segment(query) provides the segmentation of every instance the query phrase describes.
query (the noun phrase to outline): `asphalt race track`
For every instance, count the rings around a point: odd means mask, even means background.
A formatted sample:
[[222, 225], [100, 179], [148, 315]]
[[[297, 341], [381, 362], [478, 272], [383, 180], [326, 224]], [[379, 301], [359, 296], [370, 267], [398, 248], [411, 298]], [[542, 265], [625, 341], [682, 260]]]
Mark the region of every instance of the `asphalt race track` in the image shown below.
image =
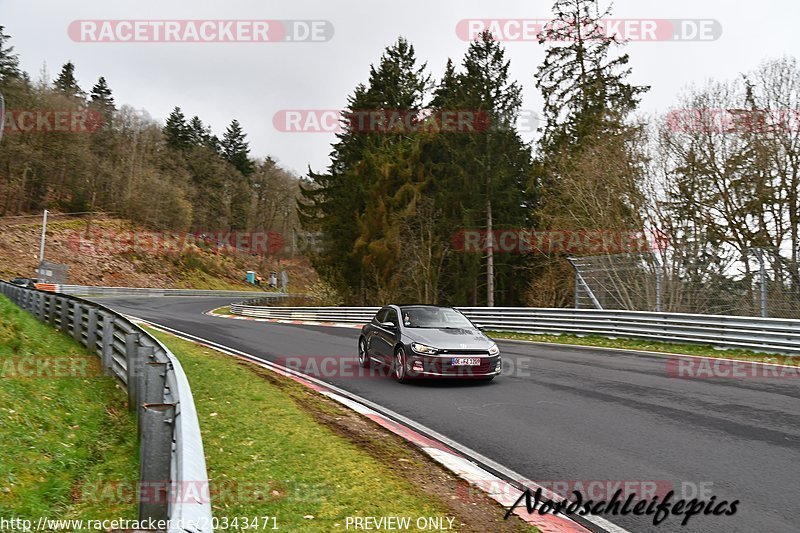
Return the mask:
[[[319, 377], [415, 420], [538, 482], [608, 480], [656, 481], [659, 485], [671, 484], [680, 499], [684, 482], [686, 499], [705, 496], [692, 491], [708, 489], [719, 501], [740, 500], [735, 516], [693, 516], [686, 527], [680, 527], [681, 517], [671, 516], [655, 528], [649, 516], [603, 516], [629, 531], [744, 532], [800, 532], [796, 511], [800, 506], [800, 381], [796, 379], [686, 379], [669, 376], [666, 356], [499, 342], [504, 359], [514, 370], [489, 384], [428, 383], [401, 385], [386, 377]], [[358, 329], [315, 327], [226, 319], [202, 315], [203, 311], [231, 302], [224, 298], [104, 298], [96, 300], [123, 312], [232, 347], [273, 362], [287, 356], [341, 357], [356, 360]]]

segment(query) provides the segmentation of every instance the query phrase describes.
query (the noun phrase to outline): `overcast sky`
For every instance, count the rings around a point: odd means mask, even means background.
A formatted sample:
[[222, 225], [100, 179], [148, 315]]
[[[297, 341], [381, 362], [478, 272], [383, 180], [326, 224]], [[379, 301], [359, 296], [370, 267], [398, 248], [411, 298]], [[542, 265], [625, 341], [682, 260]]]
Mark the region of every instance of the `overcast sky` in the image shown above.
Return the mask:
[[[44, 64], [52, 79], [65, 61], [73, 60], [81, 87], [88, 91], [100, 75], [106, 78], [118, 103], [144, 110], [161, 122], [176, 104], [187, 116], [198, 115], [220, 135], [232, 118], [238, 119], [247, 132], [253, 157], [272, 156], [297, 173], [304, 173], [308, 165], [318, 171], [327, 166], [332, 133], [282, 133], [273, 126], [274, 113], [287, 109], [341, 109], [357, 84], [366, 81], [370, 64], [377, 62], [384, 48], [401, 35], [408, 38], [435, 78], [440, 75], [448, 58], [460, 61], [468, 45], [455, 31], [462, 19], [550, 19], [551, 0], [497, 0], [482, 2], [471, 0], [229, 0], [221, 1], [201, 0], [0, 0], [0, 19], [20, 55], [23, 66], [36, 80]], [[800, 57], [800, 3], [796, 0], [762, 0], [756, 3], [725, 0], [672, 0], [668, 2], [616, 0], [612, 18], [629, 19], [718, 20], [723, 32], [716, 40], [681, 42], [630, 42], [626, 47], [633, 69], [632, 82], [653, 86], [643, 101], [643, 112], [664, 112], [687, 85], [711, 78], [727, 80], [755, 67], [765, 59], [787, 55]], [[327, 42], [145, 43], [80, 42], [71, 38], [67, 28], [75, 20], [122, 20], [265, 20], [325, 20], [331, 23], [336, 34]], [[505, 42], [512, 76], [522, 84], [525, 109], [540, 113], [541, 101], [532, 78], [544, 55], [544, 47], [535, 42]]]

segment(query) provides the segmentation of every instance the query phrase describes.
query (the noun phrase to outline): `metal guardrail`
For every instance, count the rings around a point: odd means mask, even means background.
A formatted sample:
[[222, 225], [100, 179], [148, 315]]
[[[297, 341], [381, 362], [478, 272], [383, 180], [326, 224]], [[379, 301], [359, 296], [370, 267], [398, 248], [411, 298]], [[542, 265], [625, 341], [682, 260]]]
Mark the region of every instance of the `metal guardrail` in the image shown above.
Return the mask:
[[104, 306], [75, 297], [25, 288], [0, 281], [0, 292], [32, 315], [71, 336], [100, 358], [104, 373], [119, 380], [127, 392], [129, 409], [136, 411], [140, 445], [139, 520], [171, 521], [170, 532], [188, 531], [195, 533], [213, 532], [211, 504], [208, 500], [208, 478], [199, 422], [188, 380], [178, 360], [161, 342], [123, 316]]
[[[501, 308], [464, 307], [459, 309], [474, 322], [489, 330], [535, 334], [559, 335], [564, 334], [581, 336], [594, 335], [607, 337], [709, 345], [723, 349], [741, 349], [761, 352], [800, 355], [800, 320], [731, 316], [578, 309]], [[256, 298], [230, 306], [232, 314], [277, 319], [353, 323], [365, 323], [372, 319], [379, 307], [270, 307], [256, 304], [265, 303]]]
[[172, 296], [241, 297], [256, 296], [275, 300], [299, 296], [285, 293], [272, 293], [260, 291], [205, 290], [189, 289], [139, 288], [135, 287], [113, 287], [66, 285], [55, 285], [55, 292], [79, 296], [153, 296], [157, 297]]

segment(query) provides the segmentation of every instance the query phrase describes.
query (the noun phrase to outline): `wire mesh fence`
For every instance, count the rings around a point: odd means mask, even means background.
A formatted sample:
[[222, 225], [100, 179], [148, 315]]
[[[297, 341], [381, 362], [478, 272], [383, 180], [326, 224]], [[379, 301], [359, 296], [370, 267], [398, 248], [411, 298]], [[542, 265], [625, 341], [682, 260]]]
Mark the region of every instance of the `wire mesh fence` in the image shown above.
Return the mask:
[[784, 251], [773, 248], [749, 248], [742, 253], [731, 247], [717, 246], [713, 247], [685, 247], [655, 252], [589, 256], [569, 258], [576, 274], [575, 307], [618, 310], [628, 310], [787, 318], [800, 318], [800, 263]]

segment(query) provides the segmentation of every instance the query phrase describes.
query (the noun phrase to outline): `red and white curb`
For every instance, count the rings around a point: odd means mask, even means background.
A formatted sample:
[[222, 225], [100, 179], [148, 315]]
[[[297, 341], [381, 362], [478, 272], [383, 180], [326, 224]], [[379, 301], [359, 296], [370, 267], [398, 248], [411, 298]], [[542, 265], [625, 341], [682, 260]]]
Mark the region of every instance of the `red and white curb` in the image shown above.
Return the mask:
[[[396, 421], [405, 418], [398, 414], [391, 418], [384, 413], [370, 407], [371, 402], [320, 380], [231, 348], [164, 326], [133, 317], [129, 317], [162, 331], [217, 351], [245, 360], [293, 380], [315, 391], [372, 420], [377, 424], [413, 444], [434, 460], [474, 487], [480, 489], [505, 508], [510, 508], [524, 492], [511, 484], [471, 461], [464, 455], [441, 441], [433, 439], [406, 424]], [[524, 506], [514, 509], [514, 514], [545, 533], [586, 533], [591, 531], [563, 515], [528, 513]], [[603, 529], [617, 533], [628, 533], [599, 517], [592, 517]], [[253, 319], [253, 317], [240, 317], [224, 316], [235, 319]], [[264, 321], [277, 322], [271, 319], [254, 319]], [[546, 496], [553, 497], [549, 491], [544, 491]], [[343, 327], [353, 327], [351, 323]], [[431, 429], [428, 434], [436, 434]]]
[[220, 318], [236, 320], [246, 320], [259, 322], [263, 322], [298, 325], [321, 326], [334, 327], [355, 329], [359, 329], [363, 326], [361, 324], [334, 322], [326, 322], [303, 320], [281, 319], [276, 319], [264, 318], [236, 315], [227, 315], [214, 313], [215, 310], [209, 310], [202, 313], [205, 315]]

